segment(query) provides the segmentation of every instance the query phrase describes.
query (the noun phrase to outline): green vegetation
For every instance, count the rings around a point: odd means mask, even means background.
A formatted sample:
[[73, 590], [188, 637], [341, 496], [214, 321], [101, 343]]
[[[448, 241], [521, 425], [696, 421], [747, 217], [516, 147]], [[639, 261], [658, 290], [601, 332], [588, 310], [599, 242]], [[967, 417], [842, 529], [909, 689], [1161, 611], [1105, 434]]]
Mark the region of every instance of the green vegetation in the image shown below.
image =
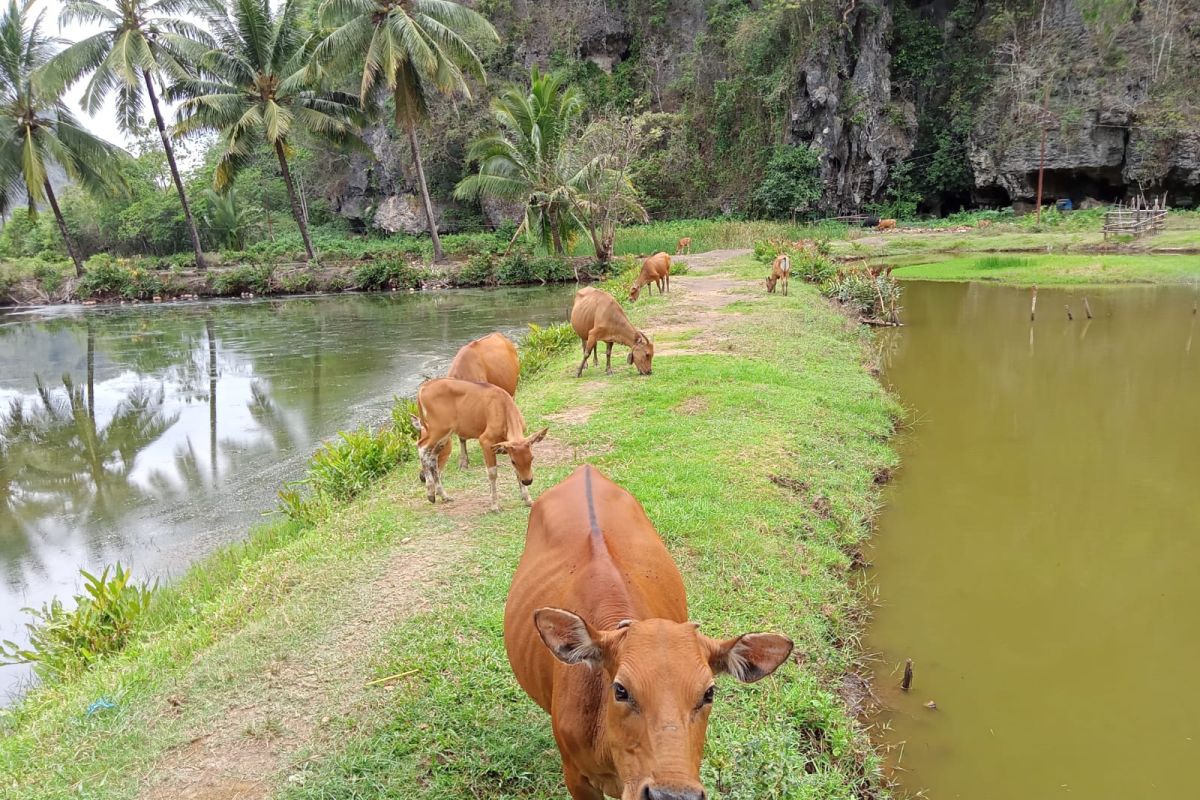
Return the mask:
[[822, 196], [822, 187], [819, 171], [819, 159], [816, 151], [808, 147], [783, 146], [779, 148], [768, 164], [765, 177], [754, 194], [753, 200], [757, 211], [767, 218], [780, 219], [795, 218], [798, 214], [802, 217], [812, 211]]
[[[194, 766], [168, 757], [210, 730], [205, 750], [245, 751], [265, 736], [272, 741], [253, 777], [289, 799], [386, 796], [547, 798], [563, 796], [561, 775], [547, 718], [516, 687], [503, 654], [500, 622], [504, 598], [523, 540], [527, 512], [510, 496], [501, 514], [473, 515], [471, 499], [486, 483], [478, 468], [448, 471], [446, 487], [457, 503], [429, 506], [408, 467], [402, 468], [310, 527], [277, 522], [193, 568], [178, 584], [161, 590], [126, 649], [70, 682], [36, 691], [6, 716], [0, 748], [0, 783], [33, 800], [73, 796], [84, 782], [92, 800], [132, 798], [143, 775], [171, 790], [173, 776]], [[880, 763], [841, 693], [846, 672], [854, 669], [863, 598], [853, 584], [855, 553], [868, 534], [880, 474], [894, 459], [886, 443], [897, 409], [863, 367], [867, 341], [809, 287], [797, 284], [786, 298], [739, 286], [711, 322], [726, 349], [718, 356], [685, 335], [671, 340], [678, 353], [657, 357], [652, 379], [626, 371], [574, 380], [575, 341], [560, 329], [535, 336], [547, 363], [524, 381], [517, 397], [531, 427], [549, 424], [561, 458], [540, 457], [535, 488], [552, 485], [584, 458], [636, 493], [677, 560], [688, 587], [691, 616], [713, 635], [756, 629], [784, 630], [796, 640], [796, 659], [771, 678], [749, 687], [723, 681], [710, 729], [703, 777], [715, 798], [845, 798], [882, 794]], [[651, 332], [670, 298], [654, 296], [630, 307], [634, 323]], [[84, 719], [84, 708], [97, 697], [111, 697], [116, 707]], [[298, 680], [308, 687], [300, 703], [286, 689]], [[733, 269], [761, 270], [747, 258]], [[591, 416], [562, 416], [587, 406]]]
[[51, 683], [76, 677], [103, 658], [124, 648], [150, 605], [153, 594], [153, 586], [132, 584], [130, 572], [117, 563], [114, 567], [106, 567], [99, 577], [81, 569], [84, 580], [84, 594], [75, 596], [73, 609], [68, 610], [57, 597], [39, 609], [24, 609], [35, 618], [27, 627], [30, 633], [30, 644], [23, 648], [7, 640], [0, 647], [0, 664], [33, 663], [39, 678]]
[[976, 280], [997, 281], [1020, 285], [1153, 283], [1176, 283], [1200, 281], [1200, 255], [1028, 255], [1019, 257], [1009, 256], [967, 256], [915, 263], [897, 268], [895, 274], [898, 278], [953, 281]]

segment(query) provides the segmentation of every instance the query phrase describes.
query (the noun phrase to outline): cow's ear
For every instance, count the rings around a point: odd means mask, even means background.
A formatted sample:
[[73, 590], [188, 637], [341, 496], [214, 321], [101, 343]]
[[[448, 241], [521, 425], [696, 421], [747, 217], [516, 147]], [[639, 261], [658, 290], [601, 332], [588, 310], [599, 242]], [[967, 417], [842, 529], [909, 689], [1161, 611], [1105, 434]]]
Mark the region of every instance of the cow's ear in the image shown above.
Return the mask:
[[422, 429], [420, 417], [414, 415], [410, 415], [410, 420], [415, 430], [419, 431]]
[[709, 664], [714, 673], [727, 672], [739, 681], [749, 683], [754, 682], [771, 674], [789, 657], [793, 648], [793, 640], [778, 634], [750, 633], [723, 641], [709, 639]]
[[548, 427], [542, 429], [527, 440], [527, 444], [531, 446], [536, 444], [544, 439], [548, 432]]
[[581, 617], [568, 611], [555, 608], [541, 608], [534, 612], [534, 623], [543, 641], [557, 659], [568, 664], [586, 663], [592, 666], [598, 666], [602, 660], [602, 652], [597, 633], [591, 629]]
[[628, 355], [627, 362], [629, 364], [633, 364], [634, 362], [634, 358], [633, 351], [631, 350]]
[[505, 441], [493, 445], [493, 452], [496, 454], [507, 454], [508, 450], [507, 449], [509, 442]]

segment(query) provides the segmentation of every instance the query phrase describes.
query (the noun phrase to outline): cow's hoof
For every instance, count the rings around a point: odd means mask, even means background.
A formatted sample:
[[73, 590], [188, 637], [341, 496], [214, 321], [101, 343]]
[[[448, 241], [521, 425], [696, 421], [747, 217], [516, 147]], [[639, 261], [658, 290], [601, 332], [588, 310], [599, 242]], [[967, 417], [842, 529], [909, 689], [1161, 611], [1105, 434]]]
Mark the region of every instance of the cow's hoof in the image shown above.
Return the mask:
[[613, 374], [613, 370], [611, 369], [607, 369], [606, 371], [606, 375], [611, 375]]
[[460, 470], [465, 470], [469, 468], [469, 462], [464, 460], [459, 462], [459, 466]]
[[436, 497], [432, 495], [428, 495], [427, 498], [431, 504], [436, 504]]

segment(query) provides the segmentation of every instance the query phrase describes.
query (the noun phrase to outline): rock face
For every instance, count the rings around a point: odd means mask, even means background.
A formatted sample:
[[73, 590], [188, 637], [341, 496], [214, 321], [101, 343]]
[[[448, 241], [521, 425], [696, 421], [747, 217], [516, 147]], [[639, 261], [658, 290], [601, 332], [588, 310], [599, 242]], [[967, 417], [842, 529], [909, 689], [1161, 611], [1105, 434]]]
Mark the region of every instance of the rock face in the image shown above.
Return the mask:
[[[1003, 205], [1035, 198], [1041, 153], [1041, 131], [1046, 127], [1045, 197], [1072, 199], [1077, 206], [1086, 199], [1117, 201], [1145, 190], [1147, 194], [1167, 191], [1173, 205], [1194, 205], [1200, 198], [1200, 130], [1169, 100], [1173, 69], [1177, 79], [1193, 65], [1200, 37], [1200, 10], [1187, 3], [1173, 17], [1142, 15], [1140, 2], [1128, 20], [1113, 20], [1107, 28], [1084, 18], [1077, 0], [1047, 0], [1043, 14], [1017, 35], [1030, 43], [1028, 52], [997, 72], [989, 98], [980, 112], [969, 150], [975, 181], [975, 199], [981, 203]], [[1167, 41], [1174, 52], [1171, 60], [1165, 59]]]
[[791, 103], [789, 137], [793, 144], [812, 144], [822, 154], [821, 173], [825, 186], [825, 204], [830, 212], [857, 211], [864, 205], [882, 198], [891, 165], [911, 153], [917, 130], [915, 114], [911, 104], [902, 104], [897, 115], [891, 102], [890, 59], [887, 42], [892, 20], [890, 3], [865, 1], [854, 5], [843, 19], [842, 37], [825, 37], [818, 48], [809, 53], [801, 69], [798, 94]]

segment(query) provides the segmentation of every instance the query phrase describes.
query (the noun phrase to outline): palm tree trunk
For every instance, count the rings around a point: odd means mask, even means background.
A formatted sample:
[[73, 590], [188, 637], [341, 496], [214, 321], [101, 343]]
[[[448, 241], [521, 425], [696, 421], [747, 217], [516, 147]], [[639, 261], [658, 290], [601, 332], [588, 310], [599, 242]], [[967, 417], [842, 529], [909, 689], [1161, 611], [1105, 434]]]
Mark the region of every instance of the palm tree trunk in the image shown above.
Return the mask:
[[312, 246], [306, 221], [303, 216], [288, 165], [282, 142], [278, 141], [275, 144], [275, 150], [280, 164], [282, 176], [285, 182], [294, 216], [298, 224], [309, 262], [316, 264], [316, 257]]
[[564, 256], [564, 248], [559, 223], [558, 214], [552, 211], [548, 213], [552, 242], [555, 255]]
[[434, 260], [441, 261], [443, 257], [443, 252], [425, 177], [419, 144], [416, 134], [415, 123], [409, 119], [405, 119], [404, 124], [409, 140], [417, 175], [422, 199], [433, 244]]
[[44, 182], [44, 189], [49, 203], [55, 216], [68, 253], [74, 264], [76, 277], [82, 277], [83, 273], [82, 263], [69, 234], [65, 221], [48, 178]]
[[180, 199], [186, 222], [192, 242], [197, 268], [201, 270], [206, 270], [201, 243], [192, 213], [177, 166], [174, 153], [153, 85], [153, 81], [149, 71], [143, 69], [143, 76], [172, 177]]

